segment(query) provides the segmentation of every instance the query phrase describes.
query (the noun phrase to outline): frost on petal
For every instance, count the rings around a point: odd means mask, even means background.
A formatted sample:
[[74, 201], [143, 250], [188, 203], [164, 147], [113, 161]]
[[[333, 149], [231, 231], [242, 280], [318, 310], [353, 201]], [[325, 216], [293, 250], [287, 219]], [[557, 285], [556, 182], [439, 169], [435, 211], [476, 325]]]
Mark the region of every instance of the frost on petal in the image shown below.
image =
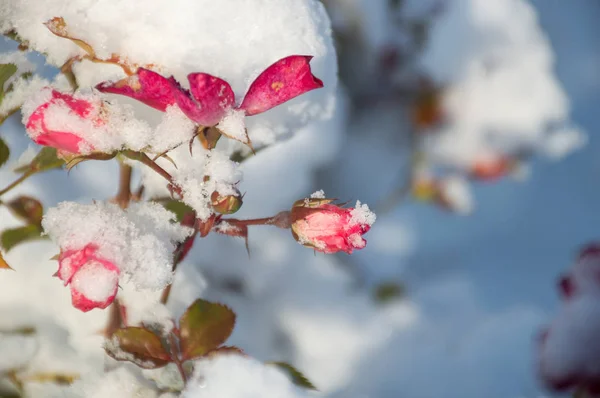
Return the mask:
[[266, 111], [311, 90], [323, 87], [323, 82], [312, 74], [309, 63], [313, 56], [303, 56], [295, 55], [281, 59], [270, 66], [257, 77], [251, 85], [239, 109], [245, 110], [247, 115], [255, 115]]
[[101, 92], [124, 95], [133, 98], [151, 107], [164, 112], [171, 105], [175, 104], [175, 99], [172, 92], [172, 84], [174, 80], [172, 77], [168, 79], [153, 71], [143, 68], [139, 68], [136, 74], [125, 78], [116, 82], [102, 82], [95, 87]]
[[193, 73], [188, 75], [188, 79], [190, 84], [190, 90], [199, 105], [201, 112], [200, 120], [196, 121], [200, 124], [206, 126], [214, 126], [224, 117], [228, 110], [235, 105], [235, 96], [229, 84], [225, 81], [217, 77], [204, 73]]
[[[172, 257], [177, 243], [182, 241], [190, 234], [192, 230], [173, 222], [174, 214], [155, 203], [134, 203], [124, 211], [116, 205], [105, 203], [85, 205], [69, 202], [64, 202], [48, 210], [44, 217], [42, 224], [46, 233], [54, 240], [63, 251], [77, 250], [91, 243], [99, 248], [88, 262], [94, 260], [108, 261], [118, 267], [121, 277], [130, 282], [138, 289], [158, 290], [163, 288], [172, 281]], [[77, 272], [70, 282], [76, 285]]]
[[81, 267], [74, 275], [71, 281], [72, 302], [74, 307], [85, 312], [95, 308], [104, 309], [113, 302], [117, 293], [119, 274], [118, 268], [110, 262], [98, 260], [91, 260]]

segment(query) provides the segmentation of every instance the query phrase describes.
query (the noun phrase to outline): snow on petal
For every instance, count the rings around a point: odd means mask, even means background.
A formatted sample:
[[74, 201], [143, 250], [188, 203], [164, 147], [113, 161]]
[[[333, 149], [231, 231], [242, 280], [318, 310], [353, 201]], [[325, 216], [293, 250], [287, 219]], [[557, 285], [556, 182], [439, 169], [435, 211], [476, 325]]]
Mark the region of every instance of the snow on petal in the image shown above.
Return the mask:
[[107, 261], [93, 258], [76, 271], [71, 281], [72, 302], [74, 307], [85, 312], [95, 308], [104, 309], [113, 302], [117, 293], [119, 276], [119, 269], [113, 264]]
[[262, 72], [254, 81], [251, 85], [240, 107], [248, 116], [259, 114], [309, 91], [323, 87], [323, 82], [312, 74], [309, 62], [314, 57], [310, 56], [305, 56], [293, 55], [279, 60]]
[[168, 79], [161, 75], [153, 71], [143, 68], [139, 68], [136, 74], [125, 78], [116, 82], [104, 82], [96, 85], [96, 89], [102, 92], [123, 95], [133, 98], [151, 107], [164, 112], [171, 105], [175, 104], [175, 99], [172, 92], [172, 83], [174, 80], [172, 77]]
[[[92, 243], [98, 248], [93, 257], [114, 264], [120, 271], [125, 280], [132, 282], [137, 289], [160, 290], [172, 282], [172, 255], [177, 243], [182, 241], [193, 231], [174, 222], [174, 214], [155, 203], [133, 203], [124, 211], [116, 205], [102, 202], [86, 205], [70, 202], [62, 202], [56, 207], [49, 209], [43, 219], [44, 230], [58, 245], [62, 251], [78, 250]], [[65, 270], [65, 276], [70, 275]]]
[[190, 73], [188, 77], [191, 93], [196, 100], [202, 113], [197, 122], [202, 125], [207, 126], [211, 126], [216, 125], [235, 104], [235, 97], [231, 87], [227, 82], [217, 77], [204, 73]]

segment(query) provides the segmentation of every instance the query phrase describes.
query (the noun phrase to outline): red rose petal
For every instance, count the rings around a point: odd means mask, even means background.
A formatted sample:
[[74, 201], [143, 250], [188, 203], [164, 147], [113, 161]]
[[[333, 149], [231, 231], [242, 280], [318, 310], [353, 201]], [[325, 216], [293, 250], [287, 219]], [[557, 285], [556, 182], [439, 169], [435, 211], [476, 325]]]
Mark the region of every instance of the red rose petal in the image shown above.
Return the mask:
[[172, 90], [172, 86], [173, 78], [167, 78], [153, 71], [143, 68], [139, 68], [136, 74], [113, 83], [107, 82], [100, 83], [95, 88], [102, 92], [124, 95], [135, 99], [151, 107], [164, 112], [168, 106], [175, 104], [175, 99]]
[[239, 109], [245, 110], [248, 116], [255, 115], [266, 111], [311, 90], [323, 87], [323, 82], [312, 74], [309, 63], [313, 56], [305, 56], [293, 55], [282, 59], [276, 62], [263, 71], [254, 81], [251, 85]]

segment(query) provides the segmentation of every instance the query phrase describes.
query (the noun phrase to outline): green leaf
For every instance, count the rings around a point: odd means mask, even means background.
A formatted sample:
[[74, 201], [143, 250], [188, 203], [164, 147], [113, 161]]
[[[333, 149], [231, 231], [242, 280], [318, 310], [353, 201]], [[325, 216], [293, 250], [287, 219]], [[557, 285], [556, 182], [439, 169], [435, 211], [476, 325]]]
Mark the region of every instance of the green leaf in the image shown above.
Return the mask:
[[106, 342], [104, 346], [106, 353], [113, 358], [119, 361], [127, 361], [132, 362], [141, 367], [147, 369], [153, 369], [165, 366], [171, 361], [171, 357], [163, 345], [159, 337], [147, 329], [140, 327], [128, 327], [116, 330], [112, 336]]
[[402, 286], [396, 283], [392, 282], [383, 283], [376, 287], [374, 294], [376, 301], [380, 303], [386, 303], [393, 300], [401, 298], [404, 294], [404, 290]]
[[10, 152], [9, 148], [5, 142], [1, 139], [0, 140], [0, 166], [4, 165], [8, 159], [10, 154]]
[[234, 354], [243, 356], [247, 356], [246, 355], [243, 350], [238, 347], [234, 346], [222, 346], [220, 347], [215, 349], [209, 352], [205, 355], [205, 358], [212, 358], [221, 355], [229, 355]]
[[61, 167], [65, 164], [64, 160], [58, 157], [56, 149], [51, 147], [43, 147], [40, 151], [29, 164], [18, 168], [13, 171], [17, 172], [34, 174], [33, 173], [41, 172]]
[[20, 196], [6, 203], [6, 205], [13, 214], [30, 225], [35, 225], [41, 228], [41, 223], [43, 215], [43, 205], [35, 198], [27, 196]]
[[200, 357], [215, 349], [224, 343], [228, 339], [232, 332], [235, 324], [236, 315], [231, 309], [224, 305], [210, 302], [200, 299], [198, 299], [190, 306], [182, 316], [180, 320], [180, 343], [183, 360], [187, 360]]
[[292, 382], [297, 385], [304, 388], [314, 390], [318, 389], [310, 382], [306, 376], [298, 370], [289, 364], [284, 362], [267, 362], [266, 364], [275, 366], [277, 367], [289, 376]]
[[3, 98], [4, 92], [4, 85], [12, 75], [14, 75], [17, 71], [17, 66], [14, 64], [9, 64], [0, 64], [0, 103]]
[[172, 212], [176, 215], [177, 222], [181, 222], [181, 221], [186, 214], [193, 212], [193, 209], [184, 203], [180, 201], [174, 200], [170, 200], [163, 203], [163, 206], [168, 210]]
[[44, 236], [42, 236], [42, 230], [39, 226], [35, 225], [27, 225], [27, 226], [10, 229], [5, 230], [0, 233], [0, 242], [2, 246], [7, 252], [17, 245], [27, 242], [35, 240], [47, 238]]

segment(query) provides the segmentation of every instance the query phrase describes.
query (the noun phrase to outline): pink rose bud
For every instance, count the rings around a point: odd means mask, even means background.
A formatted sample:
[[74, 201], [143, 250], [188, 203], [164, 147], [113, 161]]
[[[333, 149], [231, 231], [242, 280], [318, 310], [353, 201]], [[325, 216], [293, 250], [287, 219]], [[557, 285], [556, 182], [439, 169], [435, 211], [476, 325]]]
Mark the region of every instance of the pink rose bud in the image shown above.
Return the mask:
[[365, 247], [367, 242], [363, 239], [362, 235], [368, 232], [375, 219], [375, 214], [370, 211], [366, 205], [362, 205], [357, 201], [357, 208], [345, 208], [331, 203], [335, 199], [319, 199], [313, 198], [296, 201], [290, 213], [291, 228], [294, 238], [300, 243], [317, 251], [330, 254], [342, 251], [351, 254], [354, 249], [361, 249]]
[[248, 116], [259, 114], [294, 98], [309, 91], [323, 87], [323, 82], [312, 74], [309, 63], [313, 56], [307, 56], [293, 55], [279, 60], [265, 70], [254, 80], [245, 96], [240, 108], [245, 111]]
[[232, 214], [238, 211], [241, 207], [243, 203], [242, 196], [239, 192], [235, 195], [221, 195], [216, 191], [211, 194], [211, 205], [215, 211], [221, 214]]
[[175, 98], [172, 92], [172, 84], [176, 82], [173, 77], [167, 78], [153, 71], [143, 68], [139, 68], [135, 75], [130, 76], [116, 82], [104, 82], [97, 85], [96, 89], [102, 92], [123, 95], [133, 98], [151, 107], [164, 112], [171, 105], [175, 104]]
[[70, 250], [62, 251], [59, 257], [59, 268], [56, 276], [63, 281], [65, 286], [71, 284], [71, 289], [72, 303], [74, 307], [84, 312], [97, 308], [104, 309], [113, 302], [117, 293], [119, 276], [119, 268], [111, 262], [97, 255], [98, 247], [93, 244], [88, 244], [84, 248], [77, 250]]
[[106, 123], [102, 113], [102, 104], [92, 102], [63, 93], [50, 88], [44, 88], [39, 96], [45, 100], [27, 117], [26, 128], [27, 132], [34, 142], [41, 145], [53, 147], [59, 151], [74, 154], [79, 154], [83, 151], [90, 151], [94, 148], [80, 136], [81, 130], [90, 126], [100, 126]]

